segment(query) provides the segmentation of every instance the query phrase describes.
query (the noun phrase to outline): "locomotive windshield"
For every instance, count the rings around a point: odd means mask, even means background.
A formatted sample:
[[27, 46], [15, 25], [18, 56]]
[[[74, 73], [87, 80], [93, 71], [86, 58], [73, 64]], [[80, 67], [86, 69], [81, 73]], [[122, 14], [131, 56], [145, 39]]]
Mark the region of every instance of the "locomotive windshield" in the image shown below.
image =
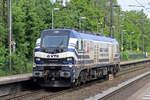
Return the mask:
[[61, 48], [67, 47], [67, 44], [68, 36], [59, 36], [55, 35], [57, 36], [46, 36], [43, 38], [42, 47], [45, 48], [52, 48], [63, 47]]
[[41, 40], [41, 47], [44, 48], [67, 48], [68, 44], [68, 40], [70, 31], [66, 30], [47, 30], [49, 31], [45, 31], [42, 33]]

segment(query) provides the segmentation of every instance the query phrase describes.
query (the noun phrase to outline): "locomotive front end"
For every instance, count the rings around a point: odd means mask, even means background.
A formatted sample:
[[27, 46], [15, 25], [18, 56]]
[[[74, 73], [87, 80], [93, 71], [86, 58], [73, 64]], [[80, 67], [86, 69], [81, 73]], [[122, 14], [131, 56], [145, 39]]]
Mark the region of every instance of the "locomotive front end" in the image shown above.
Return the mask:
[[40, 38], [41, 39], [40, 41], [39, 50], [35, 50], [34, 64], [33, 71], [33, 78], [35, 82], [44, 87], [70, 87], [74, 79], [73, 78], [73, 68], [75, 61], [74, 57], [72, 52], [68, 52], [69, 35], [70, 31], [68, 30], [49, 30], [47, 31], [43, 31]]

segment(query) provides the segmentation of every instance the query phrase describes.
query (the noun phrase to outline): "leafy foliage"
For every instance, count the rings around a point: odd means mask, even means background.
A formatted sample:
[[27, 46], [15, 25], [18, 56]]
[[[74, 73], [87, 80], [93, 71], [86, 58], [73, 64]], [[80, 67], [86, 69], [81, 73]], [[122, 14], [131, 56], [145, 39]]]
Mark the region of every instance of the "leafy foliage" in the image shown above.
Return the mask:
[[[95, 32], [97, 32], [97, 27], [98, 23], [102, 23], [102, 25], [99, 25], [98, 31], [101, 32], [101, 28], [104, 27], [104, 33], [105, 37], [110, 35], [109, 29], [110, 23], [110, 5], [108, 0], [73, 0], [64, 7], [57, 2], [53, 5], [47, 0], [13, 0], [13, 9], [12, 13], [13, 17], [13, 39], [16, 43], [16, 51], [11, 55], [12, 61], [12, 71], [10, 74], [8, 66], [9, 59], [8, 30], [8, 20], [7, 22], [8, 17], [7, 4], [6, 0], [0, 0], [0, 6], [2, 9], [0, 12], [0, 68], [0, 75], [16, 74], [21, 73], [28, 72], [32, 71], [32, 64], [33, 50], [35, 46], [35, 40], [39, 37], [42, 30], [51, 28], [52, 10], [54, 8], [60, 8], [60, 11], [54, 11], [54, 28], [64, 27], [71, 28], [79, 29], [79, 20], [82, 24], [81, 26], [81, 30], [85, 30]], [[124, 51], [127, 51], [131, 49], [131, 45], [132, 43], [132, 48], [135, 52], [138, 46], [142, 51], [142, 34], [141, 23], [142, 13], [139, 11], [123, 11], [119, 8], [113, 8], [113, 14], [114, 36], [119, 42], [120, 46], [122, 45], [121, 38], [123, 35], [123, 41]], [[150, 21], [145, 14], [144, 16], [144, 22], [145, 28], [144, 26], [145, 32], [144, 31], [145, 39], [145, 51], [150, 51], [150, 45], [148, 41], [150, 41], [150, 27], [149, 29]], [[117, 5], [117, 0], [113, 0], [113, 5]], [[80, 20], [81, 17], [86, 17], [86, 20]], [[126, 30], [124, 32], [121, 30]]]

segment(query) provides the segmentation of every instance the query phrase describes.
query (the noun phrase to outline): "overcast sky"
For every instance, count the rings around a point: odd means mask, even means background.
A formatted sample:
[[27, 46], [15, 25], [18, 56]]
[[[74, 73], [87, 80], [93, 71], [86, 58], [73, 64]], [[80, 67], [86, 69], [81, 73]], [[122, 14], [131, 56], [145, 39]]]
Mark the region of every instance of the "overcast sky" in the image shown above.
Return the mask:
[[144, 11], [148, 16], [150, 19], [150, 0], [118, 0], [118, 4], [121, 5], [122, 10], [140, 10], [143, 8], [141, 7], [129, 7], [129, 5], [143, 6], [144, 6]]

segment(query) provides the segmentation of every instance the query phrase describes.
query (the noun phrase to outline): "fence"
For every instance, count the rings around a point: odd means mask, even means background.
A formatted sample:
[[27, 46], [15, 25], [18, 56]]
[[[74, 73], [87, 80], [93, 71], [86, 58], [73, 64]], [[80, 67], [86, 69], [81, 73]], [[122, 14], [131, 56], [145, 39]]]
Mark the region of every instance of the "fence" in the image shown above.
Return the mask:
[[126, 52], [121, 52], [120, 56], [120, 60], [123, 61], [132, 60], [137, 59], [141, 59], [146, 58], [146, 54], [141, 52], [136, 53], [138, 52], [134, 53], [131, 53], [133, 54]]
[[16, 59], [12, 59], [11, 70], [10, 69], [9, 64], [9, 60], [7, 57], [3, 63], [1, 61], [0, 64], [0, 76], [12, 75], [17, 74], [29, 73], [32, 72], [33, 61], [32, 58], [27, 59], [29, 60], [25, 59], [18, 58]]

